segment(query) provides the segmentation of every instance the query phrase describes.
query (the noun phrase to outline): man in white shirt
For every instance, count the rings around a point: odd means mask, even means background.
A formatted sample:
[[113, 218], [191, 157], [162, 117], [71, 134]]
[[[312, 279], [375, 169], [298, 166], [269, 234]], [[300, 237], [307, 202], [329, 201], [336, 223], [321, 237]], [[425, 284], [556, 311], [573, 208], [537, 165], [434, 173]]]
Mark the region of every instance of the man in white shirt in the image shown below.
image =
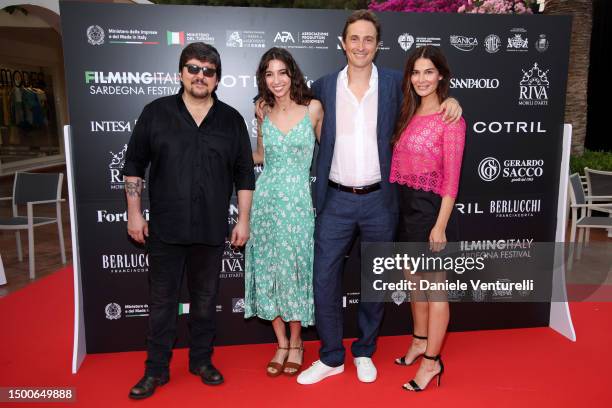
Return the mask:
[[[345, 349], [343, 345], [342, 274], [344, 259], [357, 233], [366, 242], [393, 242], [398, 214], [398, 205], [394, 186], [388, 182], [392, 152], [390, 141], [394, 131], [402, 100], [402, 76], [400, 72], [376, 67], [373, 63], [380, 38], [380, 25], [375, 15], [367, 10], [359, 10], [350, 15], [343, 30], [342, 43], [347, 59], [347, 65], [343, 70], [320, 78], [312, 86], [315, 97], [323, 103], [325, 113], [317, 162], [317, 177], [315, 200], [317, 212], [315, 236], [314, 283], [315, 320], [321, 342], [320, 359], [298, 376], [298, 384], [314, 384], [327, 377], [344, 372]], [[375, 302], [360, 302], [358, 320], [360, 335], [351, 348], [360, 382], [374, 382], [378, 373], [371, 358], [375, 350], [379, 327], [383, 316], [384, 304]], [[447, 116], [454, 119], [461, 115], [461, 109], [453, 98], [442, 104]]]

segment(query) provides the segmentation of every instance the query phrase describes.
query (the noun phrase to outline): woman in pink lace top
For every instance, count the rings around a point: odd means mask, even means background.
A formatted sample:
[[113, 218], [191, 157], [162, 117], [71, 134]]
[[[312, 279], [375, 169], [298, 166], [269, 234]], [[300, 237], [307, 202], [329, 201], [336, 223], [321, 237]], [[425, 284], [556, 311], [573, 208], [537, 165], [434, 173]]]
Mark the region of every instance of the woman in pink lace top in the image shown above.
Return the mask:
[[[399, 183], [400, 211], [397, 240], [403, 242], [424, 243], [425, 249], [438, 252], [444, 249], [447, 241], [457, 241], [457, 232], [454, 202], [457, 195], [465, 138], [466, 125], [463, 119], [450, 124], [443, 121], [439, 103], [447, 98], [450, 79], [450, 72], [446, 59], [438, 47], [426, 46], [414, 51], [408, 59], [404, 73], [404, 100], [393, 141], [394, 147], [391, 167], [390, 182]], [[422, 356], [421, 364], [414, 378], [403, 386], [407, 391], [420, 391], [426, 388], [430, 381], [437, 377], [439, 386], [444, 369], [440, 352], [449, 321], [449, 307], [446, 294], [440, 291], [418, 291], [411, 291], [411, 308], [414, 325], [412, 342], [406, 354], [395, 361], [399, 365], [410, 365]], [[426, 277], [420, 272], [408, 278], [417, 284], [420, 279], [437, 282], [445, 280], [445, 272], [431, 272]]]

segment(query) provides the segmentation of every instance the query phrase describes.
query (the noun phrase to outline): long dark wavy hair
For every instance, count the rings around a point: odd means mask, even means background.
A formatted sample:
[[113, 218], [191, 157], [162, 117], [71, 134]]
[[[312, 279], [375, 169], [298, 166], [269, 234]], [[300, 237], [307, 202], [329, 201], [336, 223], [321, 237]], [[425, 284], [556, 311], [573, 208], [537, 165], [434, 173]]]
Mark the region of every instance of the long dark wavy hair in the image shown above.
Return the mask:
[[399, 116], [391, 143], [394, 144], [398, 142], [403, 132], [421, 104], [421, 98], [416, 92], [411, 82], [411, 78], [415, 63], [420, 58], [429, 59], [439, 72], [442, 77], [438, 84], [436, 91], [439, 101], [442, 102], [447, 98], [450, 84], [451, 72], [446, 58], [439, 47], [428, 45], [416, 49], [410, 54], [406, 63], [404, 71], [402, 88], [404, 97]]
[[266, 83], [265, 74], [271, 60], [278, 60], [284, 63], [286, 67], [288, 75], [291, 79], [290, 94], [291, 100], [300, 105], [308, 105], [313, 98], [313, 96], [307, 85], [301, 70], [293, 57], [287, 50], [277, 47], [273, 47], [264, 53], [261, 59], [256, 73], [256, 77], [259, 94], [263, 100], [271, 109], [275, 104], [274, 96], [268, 88]]

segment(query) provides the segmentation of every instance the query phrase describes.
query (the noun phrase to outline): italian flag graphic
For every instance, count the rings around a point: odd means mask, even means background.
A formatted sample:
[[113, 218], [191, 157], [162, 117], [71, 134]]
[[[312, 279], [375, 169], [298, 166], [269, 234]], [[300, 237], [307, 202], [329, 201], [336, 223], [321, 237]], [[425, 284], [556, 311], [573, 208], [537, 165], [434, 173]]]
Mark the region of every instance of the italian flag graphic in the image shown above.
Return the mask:
[[190, 304], [188, 303], [180, 303], [179, 306], [179, 315], [189, 314], [190, 306]]
[[167, 41], [168, 45], [184, 45], [185, 41], [185, 37], [184, 32], [173, 32], [167, 31]]

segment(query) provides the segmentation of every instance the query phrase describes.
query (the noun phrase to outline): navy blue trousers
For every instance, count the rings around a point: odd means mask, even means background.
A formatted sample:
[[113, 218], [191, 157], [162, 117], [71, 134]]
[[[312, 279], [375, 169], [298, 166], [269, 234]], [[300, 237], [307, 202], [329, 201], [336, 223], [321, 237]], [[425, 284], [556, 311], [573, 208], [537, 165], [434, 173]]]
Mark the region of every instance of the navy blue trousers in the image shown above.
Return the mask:
[[[324, 364], [334, 367], [344, 364], [345, 350], [342, 342], [343, 334], [342, 275], [345, 258], [356, 235], [360, 235], [362, 242], [392, 242], [395, 234], [397, 219], [397, 214], [391, 212], [385, 207], [380, 190], [364, 195], [359, 195], [328, 188], [325, 205], [322, 212], [317, 215], [315, 231], [314, 281], [315, 322], [321, 343], [320, 358]], [[384, 303], [360, 302], [358, 312], [359, 338], [352, 343], [351, 351], [354, 357], [370, 357], [375, 352], [378, 333], [384, 310]], [[360, 271], [351, 271], [351, 273], [360, 273]]]

